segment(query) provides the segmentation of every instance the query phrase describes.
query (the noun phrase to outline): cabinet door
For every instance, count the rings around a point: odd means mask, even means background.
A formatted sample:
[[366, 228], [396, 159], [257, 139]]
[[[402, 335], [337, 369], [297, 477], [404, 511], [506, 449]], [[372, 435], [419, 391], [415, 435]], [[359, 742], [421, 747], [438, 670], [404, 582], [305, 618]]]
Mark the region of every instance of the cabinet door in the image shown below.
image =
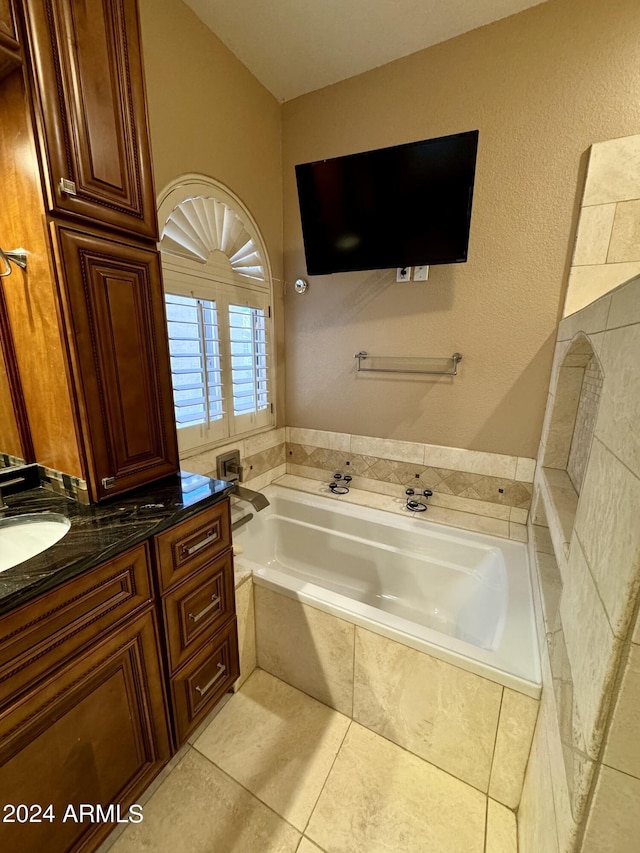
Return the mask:
[[32, 64], [33, 90], [42, 118], [41, 128], [44, 161], [47, 165], [48, 201], [51, 211], [79, 215], [127, 232], [157, 239], [157, 224], [148, 135], [139, 29], [136, 0], [23, 0]]
[[152, 612], [147, 612], [57, 672], [0, 716], [0, 804], [52, 805], [53, 821], [0, 823], [0, 849], [25, 853], [59, 853], [93, 846], [114, 827], [116, 822], [92, 823], [86, 814], [81, 824], [70, 817], [63, 821], [67, 806], [72, 805], [77, 816], [79, 804], [101, 805], [104, 811], [119, 804], [122, 820], [127, 815], [128, 809], [169, 758], [170, 750], [165, 707]]
[[10, 73], [21, 64], [21, 59], [19, 51], [19, 46], [12, 8], [10, 0], [0, 0], [0, 79]]
[[0, 0], [0, 43], [14, 50], [18, 50], [19, 46], [12, 6], [10, 0]]
[[157, 252], [105, 239], [97, 235], [54, 226], [54, 237], [61, 264], [62, 298], [71, 350], [92, 498], [98, 500], [127, 491], [177, 471], [177, 448], [159, 256]]

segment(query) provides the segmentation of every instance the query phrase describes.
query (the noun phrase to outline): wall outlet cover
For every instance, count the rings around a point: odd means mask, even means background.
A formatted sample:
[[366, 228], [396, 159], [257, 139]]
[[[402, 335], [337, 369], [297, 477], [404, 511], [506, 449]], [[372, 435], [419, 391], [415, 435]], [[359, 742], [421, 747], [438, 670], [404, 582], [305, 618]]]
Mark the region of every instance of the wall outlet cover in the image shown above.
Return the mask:
[[424, 265], [422, 266], [417, 266], [414, 268], [413, 281], [427, 281], [429, 273], [429, 265]]
[[397, 268], [396, 279], [397, 282], [407, 282], [411, 280], [411, 275], [412, 267], [403, 267], [401, 268]]

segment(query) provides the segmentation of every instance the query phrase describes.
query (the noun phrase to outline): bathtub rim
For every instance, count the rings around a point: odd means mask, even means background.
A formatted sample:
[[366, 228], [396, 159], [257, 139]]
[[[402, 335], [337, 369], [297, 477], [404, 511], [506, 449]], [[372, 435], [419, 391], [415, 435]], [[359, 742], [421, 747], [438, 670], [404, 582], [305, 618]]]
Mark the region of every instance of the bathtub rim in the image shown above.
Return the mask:
[[[513, 567], [505, 555], [510, 588], [514, 587], [520, 604], [527, 609], [527, 625], [524, 629], [516, 623], [521, 615], [507, 608], [508, 627], [498, 650], [488, 651], [456, 638], [391, 614], [276, 569], [264, 566], [242, 555], [235, 558], [238, 567], [252, 571], [254, 583], [348, 622], [397, 642], [532, 698], [540, 699], [542, 687], [531, 565], [526, 544], [412, 517], [404, 517], [385, 510], [348, 503], [336, 503], [336, 498], [312, 494], [283, 486], [272, 485], [263, 490], [267, 494], [339, 511], [344, 514], [376, 520], [411, 530], [423, 528], [437, 536], [460, 538], [517, 554], [521, 565]], [[515, 635], [528, 647], [522, 653], [527, 655], [531, 676], [511, 672], [495, 662], [503, 645], [514, 641]], [[244, 536], [238, 538], [241, 545]]]

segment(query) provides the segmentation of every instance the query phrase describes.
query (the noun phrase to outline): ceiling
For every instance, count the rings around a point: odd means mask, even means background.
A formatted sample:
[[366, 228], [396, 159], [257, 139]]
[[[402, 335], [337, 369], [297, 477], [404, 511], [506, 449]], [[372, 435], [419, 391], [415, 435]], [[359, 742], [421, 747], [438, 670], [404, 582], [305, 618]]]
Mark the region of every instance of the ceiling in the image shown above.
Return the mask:
[[283, 102], [366, 71], [543, 2], [545, 0], [266, 0], [184, 0], [187, 4], [279, 101]]

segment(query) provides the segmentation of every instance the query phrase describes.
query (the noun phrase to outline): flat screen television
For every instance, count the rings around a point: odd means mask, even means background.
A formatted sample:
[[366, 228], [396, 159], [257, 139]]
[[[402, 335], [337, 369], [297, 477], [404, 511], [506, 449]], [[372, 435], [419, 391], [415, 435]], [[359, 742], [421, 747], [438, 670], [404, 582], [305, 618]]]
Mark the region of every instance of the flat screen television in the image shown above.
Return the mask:
[[467, 132], [298, 165], [295, 168], [308, 275], [316, 275], [350, 271], [466, 262], [467, 255], [479, 131]]

